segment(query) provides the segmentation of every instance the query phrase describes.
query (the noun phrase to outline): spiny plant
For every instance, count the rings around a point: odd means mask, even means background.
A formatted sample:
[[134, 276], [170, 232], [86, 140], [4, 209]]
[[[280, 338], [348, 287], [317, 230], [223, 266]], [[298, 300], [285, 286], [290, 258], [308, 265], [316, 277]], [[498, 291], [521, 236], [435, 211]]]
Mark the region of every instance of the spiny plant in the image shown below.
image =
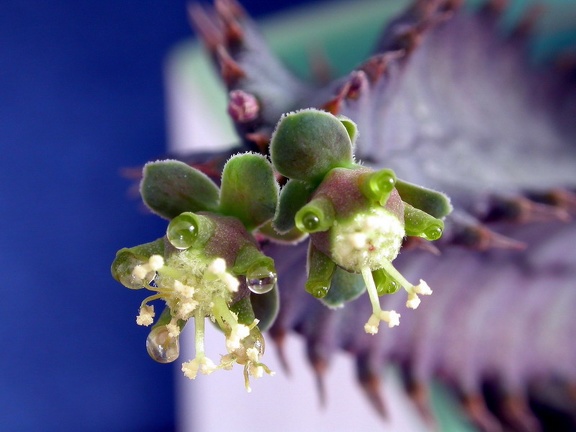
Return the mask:
[[[145, 166], [141, 192], [150, 209], [171, 220], [166, 237], [150, 244], [119, 251], [112, 272], [125, 286], [151, 289], [168, 304], [152, 331], [162, 335], [155, 345], [171, 343], [187, 320], [195, 317], [197, 361], [184, 372], [189, 376], [238, 363], [245, 366], [246, 381], [267, 371], [260, 359], [264, 349], [260, 331], [267, 327], [281, 354], [285, 333], [294, 330], [305, 337], [310, 361], [320, 380], [336, 349], [346, 350], [355, 357], [359, 380], [377, 411], [386, 414], [379, 387], [382, 366], [393, 362], [401, 367], [408, 392], [424, 417], [432, 421], [427, 387], [437, 377], [455, 390], [471, 419], [481, 430], [538, 430], [552, 411], [564, 415], [564, 427], [574, 427], [575, 352], [572, 342], [576, 296], [575, 224], [576, 94], [573, 68], [538, 67], [527, 60], [528, 40], [535, 21], [531, 14], [506, 35], [498, 27], [506, 1], [493, 0], [466, 11], [458, 0], [417, 0], [404, 14], [387, 24], [376, 45], [374, 55], [348, 74], [327, 84], [304, 82], [288, 72], [268, 48], [244, 10], [233, 0], [216, 0], [214, 9], [192, 6], [191, 18], [215, 63], [229, 94], [228, 111], [241, 141], [233, 153], [250, 151], [270, 157], [270, 162], [253, 154], [236, 157], [224, 165], [229, 154], [214, 154], [210, 161], [196, 166], [207, 173], [222, 172], [221, 191], [196, 170], [174, 161], [153, 163]], [[225, 334], [227, 353], [218, 367], [202, 359], [203, 318], [212, 317]], [[416, 308], [419, 295], [432, 292], [423, 281], [416, 286], [407, 281], [424, 276], [435, 291], [414, 314], [403, 316], [400, 327], [376, 334], [380, 320], [396, 325], [400, 303]], [[266, 295], [250, 291], [249, 267], [259, 268], [256, 286], [279, 285]], [[147, 299], [142, 304], [139, 323], [153, 323]], [[171, 242], [189, 238], [191, 247], [180, 249]], [[408, 296], [381, 296], [404, 287]], [[198, 289], [211, 293], [205, 301], [194, 298]], [[283, 275], [289, 275], [291, 289], [282, 289]], [[211, 299], [220, 294], [225, 298], [216, 308]], [[179, 294], [180, 284], [193, 289]], [[204, 250], [202, 241], [218, 246]], [[282, 186], [277, 197], [274, 178]], [[183, 315], [181, 304], [192, 310]]]

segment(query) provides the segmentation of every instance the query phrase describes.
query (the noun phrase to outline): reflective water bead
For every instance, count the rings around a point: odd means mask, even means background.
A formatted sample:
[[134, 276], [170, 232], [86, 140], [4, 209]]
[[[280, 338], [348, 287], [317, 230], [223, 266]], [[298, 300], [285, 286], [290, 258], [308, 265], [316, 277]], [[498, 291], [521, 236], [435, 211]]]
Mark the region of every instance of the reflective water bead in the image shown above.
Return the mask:
[[257, 294], [263, 294], [268, 292], [272, 290], [276, 284], [277, 280], [277, 274], [271, 271], [264, 267], [260, 267], [249, 271], [246, 276], [247, 285], [249, 289], [253, 292]]
[[176, 337], [170, 337], [168, 328], [165, 326], [160, 326], [153, 329], [150, 333], [146, 341], [146, 347], [149, 354], [152, 359], [160, 363], [169, 363], [175, 361], [179, 355], [179, 339]]
[[400, 288], [400, 284], [382, 269], [379, 269], [372, 272], [377, 291], [379, 296], [396, 293]]
[[124, 249], [118, 253], [112, 267], [112, 272], [115, 278], [126, 287], [132, 289], [141, 289], [148, 283], [153, 280], [155, 276], [155, 272], [150, 272], [153, 274], [146, 274], [149, 272], [145, 272], [141, 275], [134, 271], [135, 269], [142, 268], [145, 264], [145, 262], [139, 259], [128, 250]]
[[176, 248], [182, 250], [190, 248], [194, 243], [198, 234], [198, 225], [195, 214], [190, 213], [182, 213], [170, 222], [167, 229], [166, 235], [170, 243]]
[[321, 298], [325, 297], [328, 293], [330, 288], [329, 284], [324, 283], [320, 281], [314, 281], [308, 280], [305, 286], [306, 291], [316, 298]]
[[426, 228], [425, 233], [424, 231], [424, 236], [426, 239], [431, 241], [439, 239], [442, 236], [443, 232], [443, 224], [439, 223], [441, 224], [434, 224]]
[[314, 231], [318, 228], [320, 224], [320, 220], [318, 216], [313, 213], [306, 213], [302, 218], [302, 226], [308, 231]]

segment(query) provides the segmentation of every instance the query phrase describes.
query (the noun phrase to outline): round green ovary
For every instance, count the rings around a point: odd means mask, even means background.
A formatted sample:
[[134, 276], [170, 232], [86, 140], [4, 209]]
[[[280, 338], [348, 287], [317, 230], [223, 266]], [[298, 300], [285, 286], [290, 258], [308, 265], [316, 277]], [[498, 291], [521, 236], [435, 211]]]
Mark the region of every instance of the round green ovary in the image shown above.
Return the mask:
[[332, 227], [331, 236], [331, 256], [335, 263], [348, 270], [359, 273], [364, 266], [374, 270], [382, 267], [382, 261], [392, 262], [399, 252], [405, 232], [401, 221], [394, 215], [382, 207], [373, 207], [367, 211], [357, 214], [346, 222], [339, 221]]

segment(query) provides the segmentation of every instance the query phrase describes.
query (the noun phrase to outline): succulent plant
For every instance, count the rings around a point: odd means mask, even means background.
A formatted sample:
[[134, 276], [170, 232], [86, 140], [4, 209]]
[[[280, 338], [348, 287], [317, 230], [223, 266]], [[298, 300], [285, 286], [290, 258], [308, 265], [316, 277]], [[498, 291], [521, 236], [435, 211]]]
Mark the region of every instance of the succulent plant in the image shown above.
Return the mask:
[[[576, 254], [572, 253], [576, 230], [572, 217], [576, 209], [576, 91], [574, 69], [536, 66], [526, 58], [532, 20], [528, 17], [507, 35], [499, 31], [499, 21], [506, 2], [493, 0], [467, 11], [458, 0], [417, 0], [406, 12], [386, 26], [371, 57], [347, 75], [326, 84], [303, 82], [287, 71], [266, 46], [253, 22], [234, 0], [217, 0], [215, 9], [192, 6], [192, 20], [215, 62], [229, 95], [228, 110], [240, 139], [238, 152], [252, 151], [270, 157], [272, 165], [259, 158], [258, 166], [267, 166], [266, 185], [274, 185], [272, 169], [281, 187], [277, 203], [269, 186], [261, 197], [257, 178], [242, 179], [253, 169], [233, 169], [243, 175], [229, 176], [229, 165], [224, 166], [221, 192], [197, 171], [176, 162], [161, 162], [145, 167], [142, 194], [151, 209], [172, 220], [169, 225], [202, 227], [202, 220], [229, 219], [234, 235], [219, 239], [222, 249], [208, 259], [230, 252], [223, 265], [212, 263], [200, 252], [205, 267], [219, 267], [209, 278], [236, 278], [240, 294], [230, 293], [222, 308], [236, 313], [228, 319], [208, 308], [198, 315], [215, 317], [227, 338], [252, 344], [236, 358], [248, 374], [261, 375], [259, 354], [251, 364], [248, 349], [257, 347], [260, 336], [231, 337], [235, 315], [239, 324], [245, 307], [249, 310], [241, 324], [254, 331], [260, 313], [280, 351], [286, 332], [299, 331], [307, 341], [309, 359], [320, 378], [335, 351], [346, 350], [356, 358], [359, 380], [376, 409], [384, 415], [386, 409], [378, 388], [382, 366], [392, 362], [401, 365], [407, 389], [423, 416], [432, 419], [427, 387], [437, 377], [455, 389], [471, 419], [483, 430], [537, 430], [550, 412], [562, 412], [565, 428], [574, 427], [574, 388], [576, 384], [576, 355], [571, 339], [576, 322], [571, 313], [576, 303]], [[157, 279], [172, 256], [187, 255], [166, 239], [120, 252], [113, 267], [115, 277], [129, 287], [143, 286], [159, 293]], [[249, 258], [271, 273], [278, 273], [280, 308], [276, 317], [275, 299], [259, 302], [262, 297], [247, 290], [247, 266], [236, 266], [239, 243], [250, 246]], [[430, 294], [426, 284], [412, 285], [407, 279], [423, 275], [435, 291], [416, 313], [403, 317], [400, 327], [375, 335], [380, 319], [394, 326], [401, 295], [378, 297], [403, 287], [408, 291], [407, 307], [418, 306], [417, 294]], [[183, 325], [167, 298], [170, 314], [159, 317], [159, 324]], [[171, 163], [159, 184], [149, 181], [152, 169]], [[218, 171], [229, 153], [213, 155], [209, 167]], [[139, 321], [150, 323], [146, 300]], [[292, 289], [282, 289], [283, 275], [290, 275]], [[317, 296], [326, 307], [311, 307]], [[191, 175], [172, 176], [171, 169]]]

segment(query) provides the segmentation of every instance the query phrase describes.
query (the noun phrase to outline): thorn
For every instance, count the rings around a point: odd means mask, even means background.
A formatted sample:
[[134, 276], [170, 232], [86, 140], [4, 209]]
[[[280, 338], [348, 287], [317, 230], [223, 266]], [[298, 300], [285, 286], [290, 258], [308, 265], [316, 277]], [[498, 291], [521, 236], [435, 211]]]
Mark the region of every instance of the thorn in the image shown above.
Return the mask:
[[566, 189], [559, 189], [553, 189], [544, 193], [538, 193], [530, 194], [529, 198], [547, 205], [559, 207], [560, 208], [571, 214], [576, 213], [576, 193], [570, 191]]
[[383, 74], [388, 70], [389, 63], [403, 57], [407, 54], [405, 50], [397, 50], [393, 51], [390, 51], [383, 54], [379, 54], [372, 57], [367, 60], [364, 64], [360, 66], [359, 70], [364, 72], [368, 78], [370, 83], [374, 83], [379, 80]]
[[463, 402], [464, 408], [471, 420], [484, 432], [503, 432], [502, 424], [491, 414], [486, 406], [484, 399], [479, 394], [472, 394], [470, 395], [465, 395]]
[[351, 72], [349, 79], [345, 81], [339, 89], [335, 97], [322, 106], [322, 109], [336, 115], [340, 112], [342, 100], [346, 99], [355, 100], [359, 98], [363, 86], [367, 86], [367, 78], [365, 72], [361, 70]]
[[491, 249], [496, 249], [523, 250], [527, 247], [526, 243], [514, 239], [494, 232], [482, 225], [461, 225], [454, 234], [452, 239], [452, 243], [468, 247], [480, 251], [485, 251]]
[[507, 395], [502, 402], [502, 414], [506, 421], [516, 430], [526, 432], [537, 432], [541, 430], [540, 424], [530, 409], [524, 397], [517, 395]]
[[494, 196], [491, 198], [488, 211], [482, 220], [488, 222], [509, 221], [523, 224], [527, 223], [557, 221], [568, 222], [571, 218], [567, 210], [562, 208], [535, 202], [527, 198], [519, 196], [512, 198]]
[[265, 132], [254, 132], [245, 134], [245, 139], [254, 144], [257, 148], [262, 154], [267, 154], [271, 136]]
[[234, 90], [229, 93], [228, 113], [234, 122], [239, 123], [246, 123], [251, 122], [258, 118], [260, 109], [258, 101], [255, 96], [242, 90]]
[[277, 356], [280, 362], [282, 369], [287, 376], [291, 376], [291, 369], [286, 357], [284, 347], [285, 347], [286, 331], [282, 329], [275, 325], [269, 331], [275, 344]]
[[424, 31], [423, 24], [418, 24], [420, 25], [411, 26], [403, 30], [396, 35], [396, 44], [397, 48], [405, 51], [409, 55], [415, 51], [418, 46], [422, 43], [423, 35]]
[[241, 78], [245, 77], [245, 72], [237, 62], [231, 57], [229, 53], [223, 45], [219, 45], [216, 49], [217, 59], [221, 70], [221, 74], [223, 79], [227, 86], [231, 87]]
[[424, 382], [411, 381], [408, 385], [408, 392], [409, 396], [415, 405], [420, 414], [425, 422], [432, 428], [436, 425], [435, 417], [432, 410], [429, 397], [428, 387]]
[[228, 46], [235, 46], [241, 43], [244, 38], [244, 32], [238, 18], [243, 17], [243, 11], [240, 5], [234, 1], [226, 0], [215, 0], [215, 8], [224, 26], [225, 38]]
[[217, 47], [223, 43], [221, 29], [216, 24], [214, 20], [203, 7], [198, 4], [193, 3], [188, 6], [188, 13], [191, 25], [202, 40], [204, 44], [210, 52], [214, 53]]
[[349, 80], [348, 81], [348, 87], [345, 96], [346, 99], [357, 100], [360, 96], [362, 89], [368, 85], [368, 80], [365, 72], [361, 70], [357, 70], [352, 72]]
[[314, 355], [309, 355], [309, 359], [313, 369], [316, 381], [316, 385], [318, 393], [320, 405], [322, 408], [326, 407], [327, 395], [324, 376], [328, 368], [328, 363], [326, 360]]
[[387, 417], [387, 409], [380, 388], [380, 377], [374, 370], [369, 361], [369, 355], [364, 354], [357, 356], [356, 361], [357, 378], [369, 401], [380, 416], [384, 419]]

